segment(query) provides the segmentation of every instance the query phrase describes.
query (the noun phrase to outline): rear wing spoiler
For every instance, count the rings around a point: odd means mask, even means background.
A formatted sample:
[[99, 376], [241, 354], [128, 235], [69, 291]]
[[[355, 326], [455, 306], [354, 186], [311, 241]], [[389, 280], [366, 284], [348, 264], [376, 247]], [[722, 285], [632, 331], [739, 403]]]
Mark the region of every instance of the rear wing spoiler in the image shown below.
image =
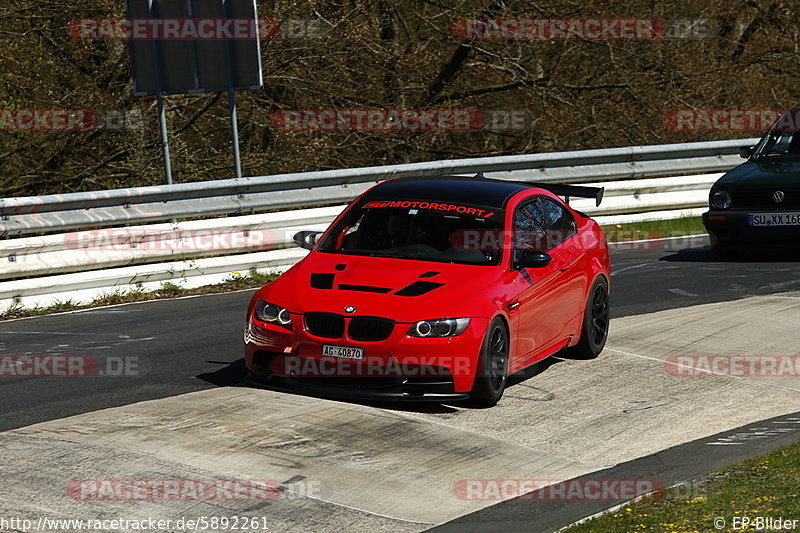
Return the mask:
[[559, 184], [539, 183], [529, 183], [530, 186], [540, 188], [548, 191], [556, 195], [565, 197], [566, 203], [569, 204], [570, 197], [589, 198], [594, 198], [598, 207], [599, 207], [602, 201], [604, 193], [604, 188], [566, 185]]

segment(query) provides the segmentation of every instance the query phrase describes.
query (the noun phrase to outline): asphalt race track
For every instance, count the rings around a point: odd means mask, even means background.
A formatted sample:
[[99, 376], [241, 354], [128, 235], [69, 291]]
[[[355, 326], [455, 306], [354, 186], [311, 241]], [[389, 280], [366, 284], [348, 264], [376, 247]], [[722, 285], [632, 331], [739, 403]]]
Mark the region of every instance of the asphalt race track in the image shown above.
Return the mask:
[[[506, 530], [530, 520], [538, 531], [554, 530], [615, 503], [536, 502], [465, 498], [457, 488], [467, 480], [522, 479], [558, 481], [575, 478], [659, 479], [667, 486], [798, 439], [800, 380], [796, 377], [697, 378], [676, 375], [667, 357], [730, 355], [799, 355], [800, 262], [793, 260], [722, 262], [715, 259], [703, 243], [677, 240], [626, 245], [613, 252], [612, 304], [614, 317], [608, 348], [597, 361], [550, 359], [528, 375], [515, 377], [498, 407], [484, 410], [462, 405], [369, 405], [329, 401], [242, 387], [242, 319], [251, 291], [128, 305], [0, 323], [0, 355], [86, 355], [98, 360], [100, 374], [81, 378], [0, 378], [3, 407], [0, 417], [0, 454], [6, 483], [0, 489], [0, 514], [31, 517], [127, 517], [264, 516], [273, 531], [421, 531], [436, 526], [453, 531], [480, 523], [482, 530]], [[284, 488], [279, 498], [265, 502], [92, 502], [73, 497], [68, 488], [75, 479], [273, 479]]]

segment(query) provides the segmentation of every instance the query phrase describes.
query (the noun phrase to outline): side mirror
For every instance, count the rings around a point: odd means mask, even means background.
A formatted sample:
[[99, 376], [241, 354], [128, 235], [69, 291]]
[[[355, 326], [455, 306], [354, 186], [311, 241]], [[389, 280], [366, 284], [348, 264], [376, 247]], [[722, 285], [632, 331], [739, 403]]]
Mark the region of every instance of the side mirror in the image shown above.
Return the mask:
[[524, 251], [517, 260], [517, 268], [542, 268], [547, 266], [552, 262], [552, 258], [548, 253], [540, 251]]
[[316, 244], [318, 239], [324, 232], [312, 231], [302, 231], [297, 233], [293, 237], [293, 241], [297, 246], [308, 250], [312, 250]]
[[753, 146], [749, 146], [747, 147], [741, 147], [739, 150], [739, 154], [741, 158], [745, 159], [749, 159], [753, 155], [755, 151], [755, 147]]

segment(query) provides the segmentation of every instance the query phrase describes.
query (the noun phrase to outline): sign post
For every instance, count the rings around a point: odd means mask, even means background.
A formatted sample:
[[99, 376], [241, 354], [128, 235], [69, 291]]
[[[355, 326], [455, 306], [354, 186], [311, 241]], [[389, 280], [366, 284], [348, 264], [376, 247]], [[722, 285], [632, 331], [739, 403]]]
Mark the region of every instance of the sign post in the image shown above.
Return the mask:
[[[153, 76], [154, 82], [154, 89], [157, 101], [157, 107], [160, 127], [160, 131], [166, 178], [166, 183], [170, 186], [173, 182], [169, 141], [166, 114], [160, 80], [160, 73]], [[160, 72], [159, 63], [158, 42], [154, 39], [151, 42], [152, 60], [156, 74]], [[148, 0], [148, 14], [151, 19], [155, 19], [155, 6], [153, 0]]]
[[235, 91], [231, 87], [228, 92], [229, 106], [232, 136], [232, 141], [236, 178], [242, 178], [241, 163], [239, 140], [238, 121], [238, 115], [235, 97]]
[[240, 150], [238, 124], [238, 115], [234, 85], [235, 83], [235, 75], [233, 65], [233, 54], [231, 48], [230, 41], [225, 41], [226, 73], [228, 85], [227, 89], [229, 105], [233, 153], [236, 178], [242, 178]]
[[227, 92], [229, 101], [234, 168], [236, 177], [242, 176], [238, 126], [238, 115], [235, 92], [241, 90], [263, 88], [260, 42], [260, 27], [255, 0], [125, 0], [129, 27], [145, 26], [144, 38], [139, 31], [131, 31], [129, 46], [132, 62], [134, 92], [135, 96], [155, 96], [157, 102], [167, 183], [172, 183], [172, 172], [164, 95]]
[[166, 111], [164, 103], [163, 95], [159, 93], [156, 97], [159, 119], [163, 153], [166, 178], [166, 182], [169, 186], [173, 183], [173, 179], [171, 163], [171, 158], [166, 117]]

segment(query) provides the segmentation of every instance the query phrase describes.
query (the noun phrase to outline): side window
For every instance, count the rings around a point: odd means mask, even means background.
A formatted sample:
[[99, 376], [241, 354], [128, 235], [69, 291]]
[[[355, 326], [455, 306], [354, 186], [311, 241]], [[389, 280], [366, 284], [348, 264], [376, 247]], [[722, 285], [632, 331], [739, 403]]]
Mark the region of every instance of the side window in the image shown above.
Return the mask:
[[554, 201], [544, 198], [539, 198], [529, 203], [524, 205], [517, 210], [514, 221], [514, 260], [516, 261], [522, 252], [530, 250], [548, 251], [576, 233], [576, 226], [571, 214]]
[[576, 226], [573, 218], [569, 212], [557, 203], [551, 200], [542, 198], [537, 201], [537, 204], [547, 225], [547, 237], [548, 245], [547, 249], [553, 248], [576, 233]]
[[771, 152], [782, 153], [789, 153], [790, 148], [794, 134], [794, 132], [788, 131], [774, 131], [770, 133], [766, 143], [766, 150]]
[[543, 250], [546, 243], [546, 223], [542, 215], [541, 210], [537, 208], [538, 200], [534, 200], [517, 209], [514, 220], [514, 232], [513, 236], [514, 262], [518, 260], [522, 252], [533, 250]]

